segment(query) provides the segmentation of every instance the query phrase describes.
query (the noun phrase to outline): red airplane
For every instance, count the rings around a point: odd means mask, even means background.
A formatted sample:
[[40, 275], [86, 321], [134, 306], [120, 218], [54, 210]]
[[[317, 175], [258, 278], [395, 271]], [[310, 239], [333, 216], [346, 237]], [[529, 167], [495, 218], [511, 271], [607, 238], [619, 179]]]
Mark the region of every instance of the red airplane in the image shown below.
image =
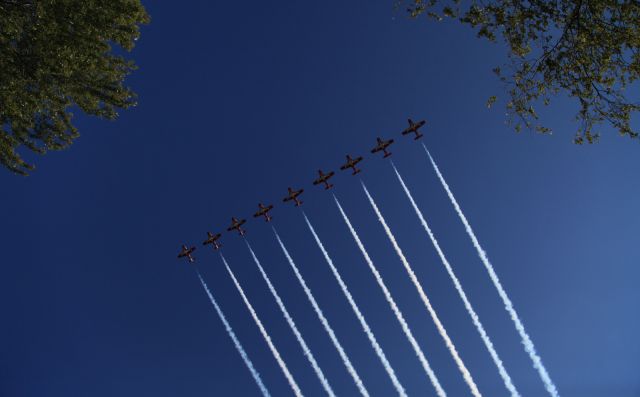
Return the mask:
[[192, 255], [196, 248], [193, 246], [189, 248], [186, 245], [182, 245], [182, 248], [179, 254], [178, 253], [178, 258], [182, 258], [185, 257], [190, 263], [194, 263], [195, 259]]
[[288, 196], [283, 199], [283, 202], [287, 202], [293, 200], [295, 204], [295, 206], [300, 206], [303, 202], [297, 198], [298, 196], [304, 192], [304, 189], [302, 189], [295, 191], [290, 187], [288, 189]]
[[326, 174], [324, 174], [322, 170], [318, 170], [319, 176], [318, 178], [314, 180], [313, 184], [316, 185], [323, 183], [324, 183], [325, 187], [325, 190], [327, 190], [334, 186], [333, 185], [333, 184], [328, 183], [328, 180], [336, 174], [332, 171]]
[[361, 156], [354, 159], [349, 155], [346, 156], [347, 162], [339, 168], [342, 170], [345, 170], [349, 168], [353, 168], [353, 172], [352, 175], [354, 175], [358, 174], [361, 170], [356, 167], [356, 164], [363, 160], [363, 157]]
[[427, 122], [424, 120], [420, 121], [416, 123], [415, 123], [410, 119], [408, 119], [409, 127], [405, 129], [402, 133], [404, 135], [410, 134], [411, 133], [415, 133], [416, 135], [414, 139], [417, 140], [424, 136], [418, 132], [419, 128], [420, 128]]
[[242, 225], [247, 221], [244, 219], [240, 220], [236, 219], [238, 218], [232, 217], [232, 221], [231, 226], [226, 230], [229, 231], [237, 230], [241, 236], [245, 236], [246, 231], [241, 228], [241, 224]]
[[215, 235], [214, 236], [211, 232], [207, 232], [207, 238], [203, 243], [203, 245], [206, 245], [211, 244], [213, 249], [218, 250], [222, 245], [217, 241], [221, 236], [220, 232]]
[[371, 153], [376, 153], [382, 150], [384, 154], [383, 158], [385, 158], [389, 157], [392, 153], [387, 151], [387, 149], [390, 145], [394, 143], [394, 140], [392, 139], [385, 141], [378, 137], [377, 140], [377, 145], [371, 151]]
[[267, 222], [271, 222], [272, 218], [269, 214], [269, 210], [273, 209], [273, 205], [265, 206], [261, 203], [258, 204], [259, 208], [259, 209], [253, 216], [257, 218], [257, 217], [264, 216], [266, 221]]

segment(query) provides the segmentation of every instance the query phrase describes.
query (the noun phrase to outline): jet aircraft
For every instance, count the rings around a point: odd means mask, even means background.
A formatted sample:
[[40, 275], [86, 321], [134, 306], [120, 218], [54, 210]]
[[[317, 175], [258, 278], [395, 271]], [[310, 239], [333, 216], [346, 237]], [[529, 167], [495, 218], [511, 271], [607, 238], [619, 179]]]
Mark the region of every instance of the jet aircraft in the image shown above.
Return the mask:
[[405, 129], [401, 134], [406, 135], [411, 133], [415, 133], [415, 140], [419, 139], [424, 136], [419, 132], [419, 128], [420, 128], [427, 122], [424, 120], [420, 121], [416, 123], [415, 123], [410, 119], [408, 119], [409, 127]]
[[259, 209], [253, 216], [257, 218], [257, 217], [264, 216], [266, 221], [266, 222], [270, 222], [272, 220], [272, 216], [269, 215], [269, 210], [273, 209], [273, 205], [264, 206], [262, 203], [258, 203]]
[[222, 245], [216, 240], [220, 239], [221, 235], [222, 234], [218, 233], [214, 235], [210, 232], [207, 232], [207, 238], [203, 243], [203, 245], [206, 245], [211, 244], [213, 249], [218, 250]]
[[298, 196], [302, 194], [304, 192], [304, 188], [296, 191], [289, 187], [288, 190], [288, 196], [283, 199], [283, 202], [287, 202], [293, 200], [295, 204], [295, 206], [299, 206], [303, 203], [302, 201], [298, 199]]
[[314, 180], [313, 184], [316, 185], [320, 185], [318, 184], [324, 183], [325, 187], [325, 190], [327, 190], [334, 186], [333, 185], [333, 184], [328, 183], [328, 180], [336, 174], [332, 171], [326, 174], [324, 174], [322, 170], [318, 170], [319, 176], [318, 178]]
[[377, 140], [377, 144], [371, 151], [371, 153], [376, 153], [382, 150], [384, 154], [383, 158], [385, 158], [389, 157], [392, 153], [387, 151], [387, 149], [390, 145], [394, 143], [394, 139], [390, 139], [385, 141], [378, 137]]
[[192, 255], [196, 248], [193, 246], [189, 248], [185, 245], [182, 245], [182, 247], [180, 253], [178, 254], [178, 258], [182, 258], [185, 257], [190, 263], [194, 263], [195, 259]]
[[347, 162], [339, 168], [342, 170], [345, 170], [349, 168], [353, 169], [353, 171], [352, 175], [354, 175], [358, 174], [361, 170], [356, 167], [356, 163], [357, 164], [364, 159], [360, 156], [354, 159], [349, 155], [346, 156]]
[[243, 236], [245, 235], [246, 231], [241, 228], [241, 226], [247, 221], [244, 219], [240, 220], [236, 219], [238, 218], [232, 217], [232, 221], [231, 226], [226, 230], [229, 231], [237, 230], [240, 235]]

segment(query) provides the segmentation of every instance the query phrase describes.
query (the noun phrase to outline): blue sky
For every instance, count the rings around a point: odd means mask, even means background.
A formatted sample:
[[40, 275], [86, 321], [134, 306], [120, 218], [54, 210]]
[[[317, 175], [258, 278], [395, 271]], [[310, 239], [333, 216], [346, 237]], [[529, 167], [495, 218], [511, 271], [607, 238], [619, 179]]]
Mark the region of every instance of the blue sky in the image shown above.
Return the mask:
[[[362, 175], [484, 396], [507, 396], [503, 384], [432, 246], [405, 197], [388, 162], [368, 154], [377, 136], [394, 137], [393, 159], [428, 220], [519, 390], [525, 396], [544, 396], [544, 390], [485, 271], [419, 144], [399, 134], [409, 117], [428, 120], [424, 138], [491, 259], [562, 396], [640, 396], [640, 319], [636, 309], [640, 299], [637, 201], [640, 190], [638, 145], [605, 128], [600, 145], [573, 146], [575, 104], [561, 99], [543, 113], [554, 135], [517, 134], [505, 126], [501, 104], [488, 111], [486, 97], [504, 93], [491, 70], [505, 60], [501, 47], [476, 39], [470, 29], [455, 24], [408, 20], [392, 10], [392, 2], [241, 3], [200, 1], [176, 8], [160, 2], [146, 4], [154, 21], [144, 28], [133, 55], [141, 68], [127, 81], [139, 94], [139, 106], [112, 122], [76, 116], [82, 136], [69, 150], [37, 158], [38, 169], [28, 179], [0, 172], [3, 193], [3, 264], [0, 279], [0, 308], [4, 316], [0, 336], [0, 393], [4, 396], [153, 396], [258, 395], [259, 391], [200, 286], [192, 268], [174, 258], [181, 243], [197, 244], [198, 266], [272, 395], [289, 395], [290, 389], [217, 256], [200, 246], [206, 231], [222, 231], [232, 216], [247, 217], [248, 239], [338, 395], [355, 395], [356, 390], [280, 250], [268, 224], [250, 217], [259, 202], [275, 204], [273, 222], [372, 395], [394, 395], [390, 382], [313, 241], [298, 210], [280, 202], [288, 186], [305, 187], [304, 207], [409, 395], [435, 394], [328, 194], [311, 184], [318, 168], [337, 170], [347, 153], [365, 156]], [[470, 394], [364, 195], [357, 179], [338, 171], [335, 190], [450, 397]], [[225, 233], [222, 250], [305, 395], [320, 396], [323, 390], [284, 320], [241, 239]]]

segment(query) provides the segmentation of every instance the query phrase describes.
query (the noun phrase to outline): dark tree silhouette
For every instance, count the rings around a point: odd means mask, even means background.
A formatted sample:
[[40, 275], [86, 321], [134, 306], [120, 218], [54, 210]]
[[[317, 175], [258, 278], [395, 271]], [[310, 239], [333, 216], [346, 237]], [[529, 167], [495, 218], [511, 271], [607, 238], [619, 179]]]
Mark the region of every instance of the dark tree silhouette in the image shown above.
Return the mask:
[[114, 45], [130, 52], [139, 34], [139, 26], [150, 20], [140, 0], [0, 0], [0, 163], [15, 173], [25, 175], [35, 167], [25, 161], [18, 152], [24, 148], [39, 154], [68, 147], [79, 134], [73, 125], [70, 110], [74, 106], [86, 113], [108, 119], [115, 119], [118, 110], [135, 105], [135, 94], [123, 84], [124, 78], [135, 69], [134, 63], [114, 53]]
[[[640, 0], [471, 0], [465, 3], [458, 0], [400, 0], [397, 5], [405, 8], [412, 18], [424, 16], [438, 20], [449, 17], [475, 28], [478, 36], [492, 41], [503, 40], [509, 48], [507, 66], [493, 69], [506, 86], [508, 95], [507, 108], [510, 122], [518, 132], [524, 127], [543, 133], [549, 133], [550, 129], [540, 124], [534, 106], [549, 104], [553, 95], [566, 95], [577, 100], [580, 106], [576, 117], [580, 124], [574, 140], [578, 144], [596, 142], [599, 136], [595, 129], [598, 124], [609, 123], [623, 136], [638, 138], [639, 133], [631, 128], [631, 116], [640, 110], [640, 21]], [[490, 107], [497, 99], [493, 95], [486, 104]]]

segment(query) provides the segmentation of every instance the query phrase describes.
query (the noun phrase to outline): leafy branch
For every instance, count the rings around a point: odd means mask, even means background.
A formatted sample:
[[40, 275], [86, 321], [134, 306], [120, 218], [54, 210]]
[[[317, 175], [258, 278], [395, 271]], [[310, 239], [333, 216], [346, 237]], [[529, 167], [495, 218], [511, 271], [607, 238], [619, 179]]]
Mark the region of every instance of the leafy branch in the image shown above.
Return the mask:
[[[640, 110], [637, 87], [640, 76], [640, 3], [636, 0], [472, 0], [463, 4], [460, 0], [400, 0], [396, 5], [405, 7], [409, 16], [415, 18], [423, 16], [440, 21], [446, 17], [455, 19], [476, 29], [477, 36], [495, 42], [501, 38], [509, 48], [506, 71], [499, 67], [493, 70], [505, 85], [509, 99], [506, 104], [509, 122], [518, 131], [524, 128], [550, 134], [551, 129], [541, 124], [535, 109], [540, 104], [548, 106], [555, 95], [562, 94], [578, 100], [579, 108], [576, 117], [580, 125], [574, 139], [577, 144], [596, 142], [600, 135], [596, 129], [599, 124], [608, 123], [622, 135], [636, 140], [640, 133], [631, 129], [631, 116]], [[628, 88], [635, 88], [635, 101], [627, 97]], [[497, 98], [492, 95], [486, 105], [492, 106]]]

